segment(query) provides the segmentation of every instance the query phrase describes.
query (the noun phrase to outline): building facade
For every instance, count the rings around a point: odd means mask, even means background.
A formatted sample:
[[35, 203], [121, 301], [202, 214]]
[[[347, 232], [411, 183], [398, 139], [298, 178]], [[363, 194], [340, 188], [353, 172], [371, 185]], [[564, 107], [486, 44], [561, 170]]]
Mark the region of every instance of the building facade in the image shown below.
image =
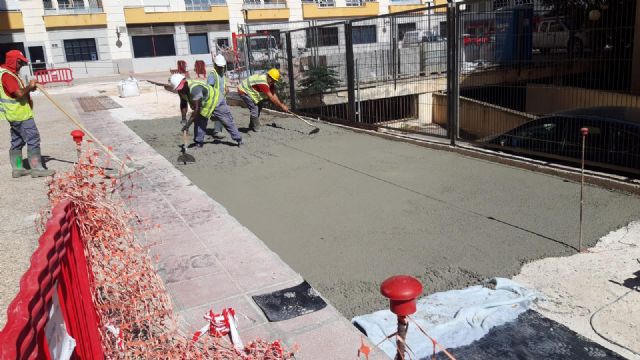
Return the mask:
[[0, 61], [4, 58], [4, 53], [12, 48], [22, 50], [31, 61], [33, 69], [68, 67], [72, 69], [75, 77], [142, 72], [165, 71], [176, 67], [177, 60], [185, 60], [190, 68], [196, 60], [204, 60], [209, 66], [212, 62], [210, 53], [217, 47], [228, 47], [232, 45], [232, 33], [247, 24], [266, 29], [273, 27], [280, 30], [283, 24], [303, 24], [318, 21], [334, 21], [342, 19], [372, 16], [414, 9], [429, 4], [445, 4], [447, 0], [381, 0], [375, 1], [351, 0], [0, 0]]

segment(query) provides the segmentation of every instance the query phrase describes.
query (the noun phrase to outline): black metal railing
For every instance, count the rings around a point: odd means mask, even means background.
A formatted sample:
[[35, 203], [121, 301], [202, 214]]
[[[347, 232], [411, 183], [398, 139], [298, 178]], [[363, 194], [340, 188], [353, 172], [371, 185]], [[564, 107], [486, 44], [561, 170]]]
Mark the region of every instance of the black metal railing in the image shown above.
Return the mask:
[[[634, 108], [640, 108], [640, 51], [634, 57], [635, 1], [621, 0], [614, 3], [587, 2], [581, 7], [576, 2], [490, 1], [475, 0], [440, 6], [427, 6], [415, 10], [367, 18], [323, 23], [315, 21], [290, 27], [271, 24], [278, 54], [271, 63], [259, 62], [252, 56], [249, 62], [252, 71], [265, 71], [267, 67], [280, 67], [284, 80], [278, 91], [298, 113], [355, 126], [449, 138], [452, 144], [462, 141], [480, 146], [571, 163], [576, 160], [571, 138], [576, 136], [574, 122], [593, 128], [590, 139], [600, 154], [586, 156], [593, 166], [640, 168], [640, 154], [632, 139], [640, 135], [640, 130], [634, 130]], [[542, 123], [544, 141], [537, 141], [534, 126], [548, 118], [560, 121], [555, 130], [546, 132], [552, 125]], [[617, 110], [564, 112], [591, 107], [624, 107], [632, 109], [626, 112]], [[598, 118], [597, 123], [586, 121], [587, 117]]]

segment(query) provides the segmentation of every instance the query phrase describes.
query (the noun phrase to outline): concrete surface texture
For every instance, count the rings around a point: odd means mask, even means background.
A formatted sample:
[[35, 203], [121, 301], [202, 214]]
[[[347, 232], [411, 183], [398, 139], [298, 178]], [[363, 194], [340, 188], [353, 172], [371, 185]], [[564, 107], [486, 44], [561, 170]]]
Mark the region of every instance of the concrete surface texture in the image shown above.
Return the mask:
[[[307, 136], [308, 127], [296, 119], [263, 114], [263, 124], [276, 123], [278, 127], [265, 126], [261, 133], [245, 136], [247, 145], [239, 149], [223, 143], [211, 143], [195, 153], [197, 163], [178, 167], [195, 184], [222, 204], [317, 289], [348, 318], [387, 307], [386, 300], [379, 294], [378, 286], [386, 277], [397, 274], [413, 274], [423, 281], [426, 293], [464, 287], [493, 276], [511, 277], [519, 272], [522, 265], [535, 259], [573, 254], [577, 245], [578, 225], [579, 185], [553, 177], [402, 143], [372, 137], [322, 124], [320, 134]], [[636, 197], [589, 186], [586, 190], [585, 244], [593, 245], [598, 238], [636, 218], [640, 205]], [[175, 161], [179, 136], [178, 117], [158, 120], [127, 122], [129, 126], [167, 159]], [[236, 121], [242, 129], [249, 123], [246, 109], [233, 108]]]
[[536, 288], [544, 295], [544, 299], [535, 306], [536, 310], [547, 317], [564, 324], [571, 329], [631, 359], [640, 359], [640, 222], [636, 221], [627, 226], [607, 234], [588, 252], [565, 257], [543, 259], [526, 264], [514, 280]]
[[[353, 357], [360, 343], [361, 335], [332, 305], [316, 312], [281, 322], [270, 322], [252, 300], [251, 296], [288, 288], [301, 282], [302, 278], [250, 231], [231, 216], [224, 207], [212, 199], [178, 170], [166, 159], [155, 151], [112, 114], [113, 110], [80, 114], [87, 127], [107, 145], [113, 145], [116, 153], [129, 156], [145, 168], [135, 174], [135, 197], [130, 204], [142, 217], [159, 226], [159, 230], [137, 235], [139, 240], [150, 247], [150, 253], [157, 262], [156, 266], [166, 286], [182, 328], [188, 337], [205, 324], [203, 316], [210, 308], [218, 312], [224, 307], [234, 307], [238, 318], [240, 335], [246, 343], [257, 337], [273, 341], [280, 339], [290, 348], [297, 344], [301, 347], [296, 356], [301, 359], [344, 359]], [[79, 87], [83, 93], [66, 92], [72, 97], [104, 94], [100, 84], [90, 89]], [[371, 359], [387, 358], [382, 352], [374, 350]], [[171, 148], [177, 158], [178, 146]]]
[[[1, 221], [0, 226], [0, 329], [4, 327], [6, 320], [6, 309], [18, 292], [20, 278], [30, 265], [30, 258], [37, 245], [39, 235], [35, 226], [40, 210], [44, 210], [48, 204], [46, 178], [35, 179], [28, 176], [15, 179], [11, 178], [11, 167], [8, 161], [8, 154], [10, 146], [9, 126], [7, 122], [0, 120], [0, 217]], [[48, 168], [58, 170], [67, 168], [77, 159], [75, 146], [69, 134], [74, 127], [56, 108], [41, 95], [33, 94], [35, 119], [41, 135], [41, 149]], [[68, 98], [56, 96], [57, 100], [68, 106], [72, 103]], [[26, 146], [23, 150], [23, 160], [27, 157]]]

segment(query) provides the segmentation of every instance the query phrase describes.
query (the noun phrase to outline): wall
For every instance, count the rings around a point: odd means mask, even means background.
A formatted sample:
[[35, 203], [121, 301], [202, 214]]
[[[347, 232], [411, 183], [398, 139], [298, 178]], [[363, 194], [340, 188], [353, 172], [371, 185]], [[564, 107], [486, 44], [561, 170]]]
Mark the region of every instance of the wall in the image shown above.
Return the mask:
[[[500, 134], [536, 118], [532, 115], [500, 107], [487, 103], [467, 98], [460, 97], [460, 132], [463, 137], [475, 139]], [[433, 93], [433, 122], [443, 126], [447, 126], [447, 96], [442, 93]]]
[[192, 77], [196, 75], [193, 71], [195, 60], [203, 60], [207, 64], [207, 68], [212, 68], [212, 60], [210, 54], [202, 54], [200, 55], [171, 56], [148, 58], [135, 58], [132, 60], [133, 66], [133, 71], [137, 73], [152, 72], [166, 72], [168, 78], [170, 69], [177, 69], [177, 60], [185, 60], [187, 63], [187, 67], [190, 72]]
[[640, 107], [640, 96], [635, 95], [579, 88], [540, 85], [534, 84], [527, 84], [526, 107], [526, 112], [533, 114], [545, 114], [578, 108], [598, 106], [621, 106]]
[[[76, 29], [54, 30], [50, 30], [48, 34], [50, 46], [49, 54], [51, 59], [50, 64], [57, 68], [72, 68], [74, 77], [78, 78], [99, 75], [105, 75], [114, 74], [118, 68], [112, 61], [112, 56], [109, 44], [109, 38], [107, 35], [107, 28], [97, 28], [89, 29], [85, 28], [80, 31]], [[80, 38], [93, 38], [96, 42], [96, 49], [98, 52], [98, 61], [74, 62], [67, 62], [64, 49], [64, 40], [75, 39]]]

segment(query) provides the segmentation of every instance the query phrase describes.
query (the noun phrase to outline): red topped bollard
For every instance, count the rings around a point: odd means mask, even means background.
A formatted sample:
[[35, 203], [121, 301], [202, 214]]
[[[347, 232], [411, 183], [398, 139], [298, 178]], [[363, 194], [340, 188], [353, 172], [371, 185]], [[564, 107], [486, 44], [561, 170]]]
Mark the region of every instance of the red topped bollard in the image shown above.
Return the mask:
[[77, 153], [78, 161], [80, 160], [81, 152], [81, 151], [80, 147], [83, 140], [83, 138], [85, 134], [83, 131], [77, 129], [72, 131], [71, 131], [70, 135], [72, 136], [73, 140], [76, 144]]
[[77, 129], [72, 131], [71, 131], [70, 135], [72, 136], [74, 142], [78, 145], [80, 145], [82, 141], [85, 134], [83, 131]]
[[408, 328], [408, 322], [406, 317], [416, 312], [416, 300], [423, 290], [423, 286], [416, 278], [406, 275], [397, 275], [387, 279], [381, 284], [380, 289], [381, 294], [389, 299], [390, 307], [390, 311], [397, 315], [397, 351], [395, 360], [405, 360], [405, 341]]

